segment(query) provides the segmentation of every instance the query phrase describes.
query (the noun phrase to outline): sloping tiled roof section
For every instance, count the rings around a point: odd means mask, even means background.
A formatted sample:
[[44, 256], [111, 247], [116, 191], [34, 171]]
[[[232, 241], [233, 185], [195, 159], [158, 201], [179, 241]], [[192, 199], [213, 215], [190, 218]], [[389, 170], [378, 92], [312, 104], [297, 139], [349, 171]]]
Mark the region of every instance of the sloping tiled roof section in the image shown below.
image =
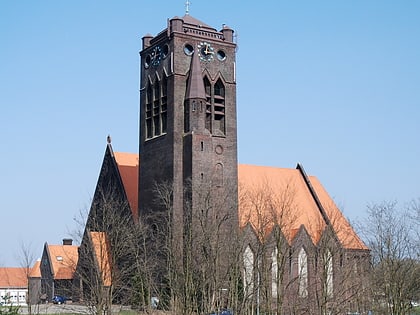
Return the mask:
[[111, 273], [110, 252], [109, 243], [105, 232], [90, 232], [90, 236], [98, 268], [101, 273], [103, 284], [105, 286], [111, 286]]
[[303, 225], [308, 232], [314, 244], [317, 244], [327, 224], [322, 212], [324, 210], [336, 233], [343, 247], [350, 249], [367, 249], [333, 201], [317, 179], [312, 176], [308, 177], [323, 209], [320, 209], [301, 172], [297, 169], [290, 169], [240, 164], [238, 168], [239, 186], [239, 217], [241, 228], [250, 222], [261, 238], [271, 232], [274, 222], [278, 222], [289, 243], [293, 240], [297, 230]]
[[52, 267], [53, 274], [55, 280], [73, 279], [74, 274], [78, 259], [78, 246], [72, 245], [48, 245], [48, 251]]
[[41, 272], [40, 267], [41, 261], [39, 258], [34, 264], [30, 271], [29, 276], [31, 278], [41, 278]]
[[0, 288], [4, 289], [9, 288], [27, 288], [28, 284], [28, 282], [25, 270], [26, 268], [3, 267], [1, 268], [0, 269]]
[[[283, 168], [238, 164], [239, 190], [239, 216], [241, 228], [250, 222], [257, 231], [261, 231], [265, 235], [271, 232], [273, 220], [279, 222], [286, 237], [290, 243], [303, 224], [308, 232], [314, 244], [317, 244], [327, 224], [318, 205], [310, 191], [301, 172], [297, 169]], [[307, 176], [319, 200], [343, 247], [350, 249], [369, 249], [357, 235], [349, 223], [316, 177]], [[138, 200], [138, 171], [139, 161], [138, 154], [114, 152], [115, 156], [123, 181], [124, 187], [127, 193], [131, 207], [137, 210]], [[278, 209], [273, 212], [269, 209]]]
[[115, 159], [118, 166], [118, 169], [123, 182], [124, 187], [133, 216], [136, 221], [138, 217], [138, 181], [139, 159], [139, 154], [128, 153], [114, 152]]
[[340, 241], [345, 248], [360, 249], [368, 249], [368, 248], [355, 232], [348, 221], [343, 215], [342, 213], [330, 197], [325, 189], [317, 178], [313, 176], [310, 176], [310, 180], [315, 191], [322, 205]]

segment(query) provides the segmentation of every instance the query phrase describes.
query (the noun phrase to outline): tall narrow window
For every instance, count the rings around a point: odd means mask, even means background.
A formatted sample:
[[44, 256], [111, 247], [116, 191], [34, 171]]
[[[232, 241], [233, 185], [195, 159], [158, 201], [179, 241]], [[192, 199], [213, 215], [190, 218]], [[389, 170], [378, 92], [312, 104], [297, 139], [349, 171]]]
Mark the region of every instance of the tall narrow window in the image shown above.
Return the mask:
[[307, 297], [308, 295], [308, 266], [307, 255], [304, 249], [302, 247], [298, 255], [298, 268], [299, 282], [298, 293], [300, 297]]
[[153, 117], [154, 131], [153, 136], [157, 136], [161, 133], [160, 124], [160, 87], [159, 82], [157, 77], [154, 84], [154, 93], [153, 112]]
[[327, 250], [324, 255], [325, 274], [326, 276], [325, 283], [326, 289], [326, 293], [327, 297], [332, 297], [333, 293], [333, 258], [330, 250]]
[[[186, 133], [190, 131], [190, 103], [189, 105], [190, 100], [185, 100], [184, 103], [184, 132]], [[186, 86], [189, 86], [189, 82], [190, 78], [187, 78]]]
[[244, 290], [247, 296], [252, 294], [254, 285], [253, 268], [254, 270], [254, 255], [250, 247], [251, 246], [247, 246], [245, 250], [243, 255], [244, 263]]
[[218, 79], [214, 87], [214, 113], [215, 129], [219, 130], [223, 134], [225, 134], [225, 88], [221, 80], [222, 79]]
[[277, 297], [278, 287], [278, 260], [277, 255], [278, 257], [278, 251], [277, 247], [273, 250], [272, 255], [271, 267], [272, 281], [272, 297], [275, 298]]
[[161, 106], [161, 129], [162, 133], [166, 133], [167, 131], [167, 79], [165, 75], [162, 80], [162, 87]]
[[146, 136], [146, 140], [163, 134], [167, 132], [167, 79], [165, 76], [160, 82], [157, 75], [153, 84], [148, 83], [146, 94], [145, 122], [146, 127], [145, 129]]
[[212, 127], [211, 123], [212, 119], [212, 114], [211, 95], [211, 86], [210, 82], [207, 77], [204, 77], [203, 81], [204, 81], [205, 92], [206, 96], [206, 109], [205, 124], [205, 128], [210, 131], [212, 130], [211, 127]]
[[145, 131], [146, 135], [146, 139], [149, 138], [153, 137], [152, 114], [153, 93], [153, 92], [152, 88], [150, 84], [147, 85], [146, 100], [145, 119], [146, 125], [146, 129]]

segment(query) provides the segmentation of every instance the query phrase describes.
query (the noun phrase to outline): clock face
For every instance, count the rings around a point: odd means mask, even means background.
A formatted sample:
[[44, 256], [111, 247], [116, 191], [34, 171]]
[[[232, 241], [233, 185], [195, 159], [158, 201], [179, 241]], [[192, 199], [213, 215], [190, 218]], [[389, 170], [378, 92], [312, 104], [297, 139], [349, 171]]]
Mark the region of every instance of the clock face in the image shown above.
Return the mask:
[[157, 46], [153, 48], [151, 55], [151, 64], [154, 66], [158, 66], [160, 64], [162, 57], [162, 51], [160, 47], [158, 46]]
[[205, 61], [210, 61], [213, 59], [214, 55], [214, 49], [209, 42], [202, 42], [198, 44], [198, 51], [200, 58], [200, 60]]

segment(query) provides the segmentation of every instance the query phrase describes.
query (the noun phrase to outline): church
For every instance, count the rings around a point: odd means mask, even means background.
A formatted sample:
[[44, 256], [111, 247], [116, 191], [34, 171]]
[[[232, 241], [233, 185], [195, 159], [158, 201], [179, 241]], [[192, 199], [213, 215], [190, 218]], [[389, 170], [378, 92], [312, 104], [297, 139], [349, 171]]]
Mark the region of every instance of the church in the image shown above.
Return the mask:
[[236, 56], [235, 31], [224, 24], [219, 30], [187, 14], [169, 19], [166, 28], [155, 36], [148, 34], [143, 37], [140, 55], [140, 108], [139, 153], [114, 152], [109, 136], [99, 177], [79, 251], [79, 260], [75, 275], [73, 296], [86, 302], [91, 299], [99, 311], [114, 303], [136, 305], [139, 309], [156, 308], [178, 314], [266, 314], [335, 314], [360, 313], [368, 311], [367, 277], [369, 270], [369, 250], [356, 233], [317, 178], [309, 175], [299, 163], [294, 169], [238, 164], [237, 153]]

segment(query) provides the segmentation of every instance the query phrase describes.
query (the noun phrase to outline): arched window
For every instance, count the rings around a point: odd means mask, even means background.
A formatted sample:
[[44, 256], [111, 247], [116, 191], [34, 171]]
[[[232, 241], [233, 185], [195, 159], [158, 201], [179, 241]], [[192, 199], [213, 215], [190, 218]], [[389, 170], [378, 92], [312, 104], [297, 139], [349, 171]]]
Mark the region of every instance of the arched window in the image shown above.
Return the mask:
[[271, 267], [272, 281], [272, 297], [275, 298], [277, 297], [278, 287], [278, 261], [277, 257], [278, 255], [278, 251], [277, 247], [273, 250], [272, 255]]
[[146, 139], [154, 137], [153, 136], [152, 116], [153, 91], [151, 84], [147, 84], [146, 97], [146, 102], [145, 117], [146, 129], [145, 131], [146, 135]]
[[205, 128], [210, 131], [211, 131], [212, 124], [211, 126], [212, 117], [212, 113], [211, 96], [211, 84], [208, 78], [206, 77], [203, 78], [205, 90], [206, 98], [206, 109], [205, 124]]
[[157, 74], [153, 83], [149, 83], [146, 89], [146, 97], [145, 120], [146, 129], [145, 131], [146, 135], [146, 139], [149, 139], [167, 133], [167, 79], [165, 75], [160, 82]]
[[307, 297], [308, 295], [308, 263], [306, 251], [302, 247], [298, 255], [298, 266], [299, 284], [298, 293], [300, 297]]
[[153, 113], [153, 117], [154, 131], [153, 136], [157, 136], [161, 133], [160, 114], [160, 83], [157, 77], [156, 78], [154, 84], [154, 92]]
[[214, 87], [214, 113], [215, 129], [219, 130], [220, 131], [224, 134], [225, 134], [225, 88], [221, 79], [218, 79]]
[[220, 77], [213, 86], [210, 81], [206, 75], [203, 79], [205, 89], [206, 99], [206, 113], [205, 128], [215, 135], [224, 136], [226, 131], [225, 120], [225, 87]]
[[249, 245], [248, 245], [245, 250], [243, 255], [244, 263], [244, 290], [246, 294], [247, 295], [248, 295], [252, 294], [254, 285], [253, 268], [254, 270], [254, 255]]
[[165, 75], [162, 79], [162, 84], [161, 82], [162, 87], [161, 104], [161, 131], [162, 133], [166, 133], [167, 131], [167, 79]]

